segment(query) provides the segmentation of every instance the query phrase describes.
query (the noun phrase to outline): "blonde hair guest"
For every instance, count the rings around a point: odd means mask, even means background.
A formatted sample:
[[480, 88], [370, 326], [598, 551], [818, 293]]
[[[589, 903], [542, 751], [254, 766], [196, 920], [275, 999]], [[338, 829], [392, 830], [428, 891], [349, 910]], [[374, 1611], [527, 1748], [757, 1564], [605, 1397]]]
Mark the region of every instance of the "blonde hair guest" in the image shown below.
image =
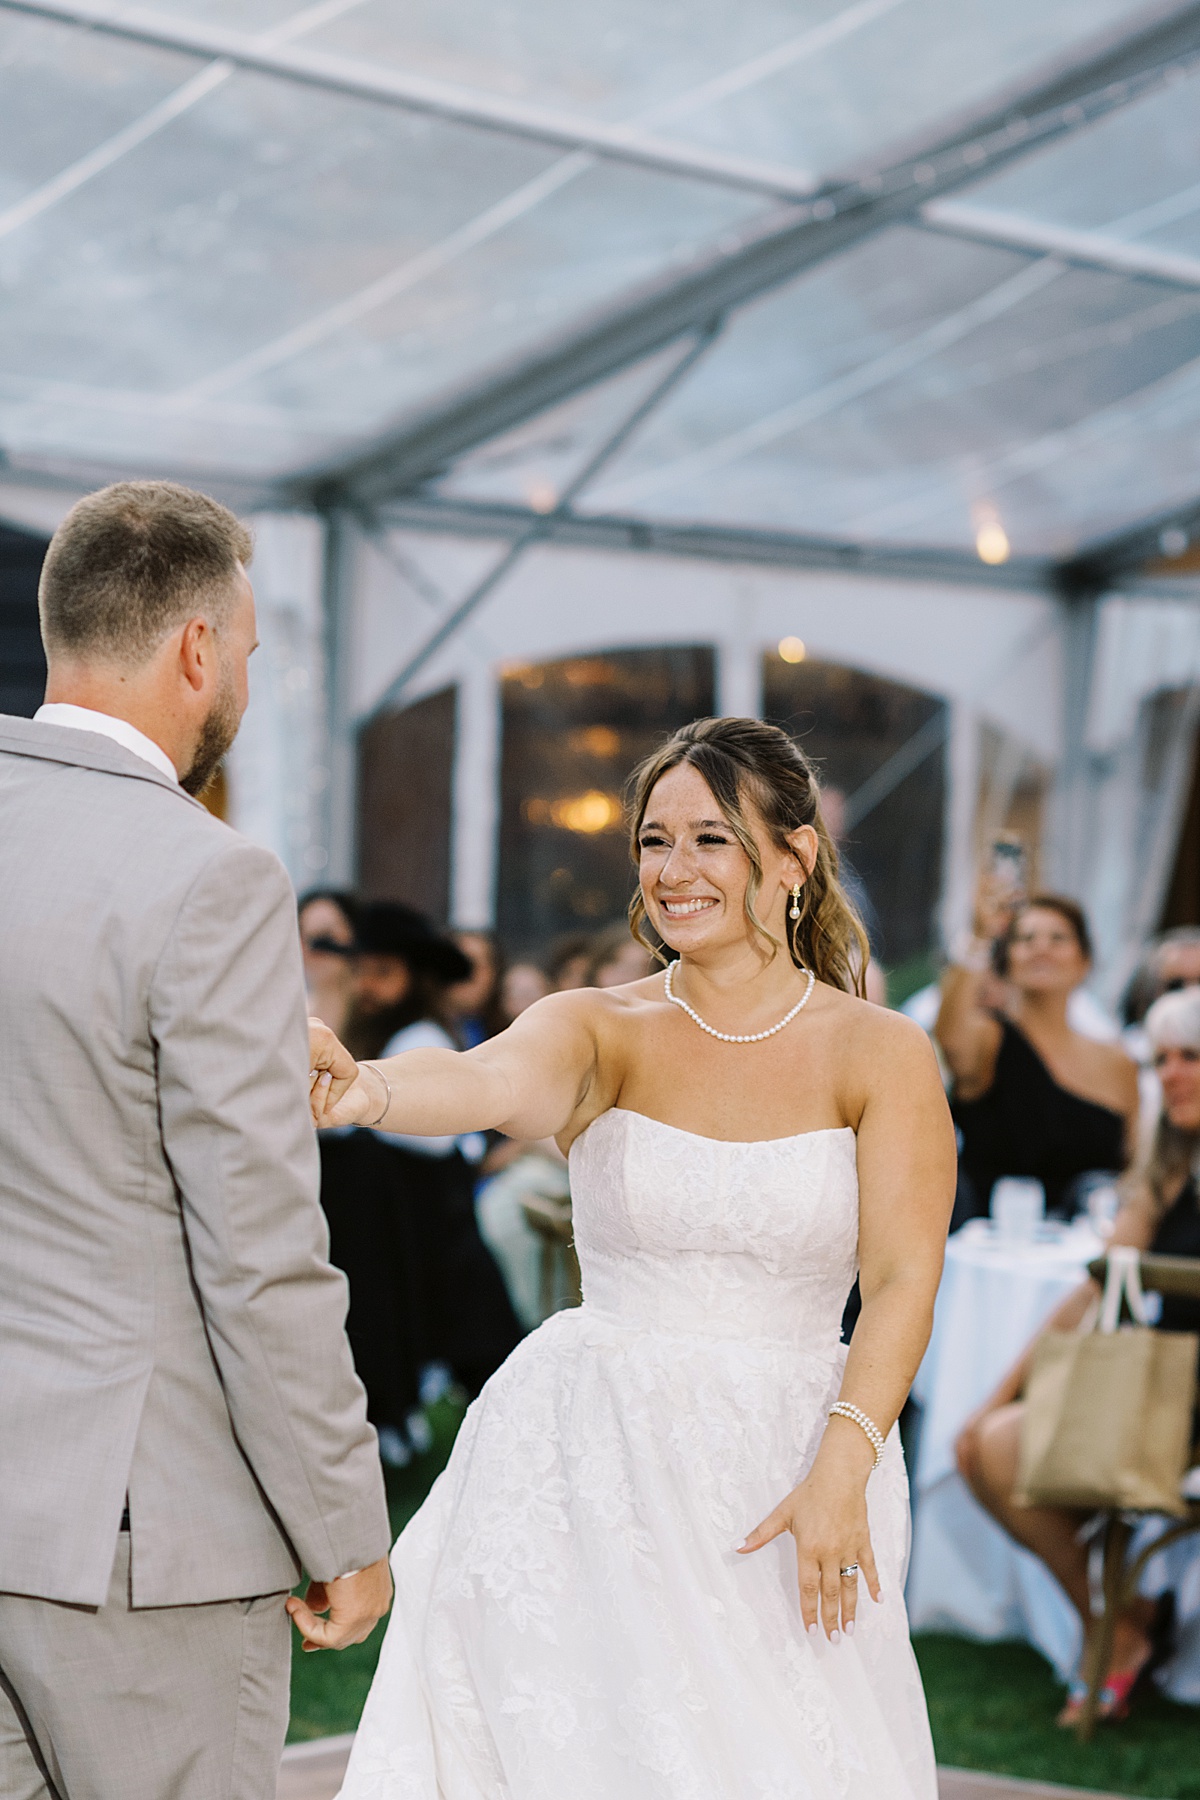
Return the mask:
[[[1152, 1005], [1144, 1021], [1162, 1091], [1162, 1109], [1143, 1162], [1122, 1181], [1123, 1202], [1109, 1242], [1157, 1253], [1200, 1257], [1200, 1206], [1197, 1201], [1197, 1171], [1200, 1164], [1200, 990], [1190, 989], [1165, 995]], [[1088, 1545], [1080, 1536], [1087, 1514], [1064, 1508], [1018, 1506], [1014, 1501], [1023, 1401], [1035, 1340], [958, 1435], [956, 1450], [959, 1470], [983, 1506], [1013, 1538], [1042, 1559], [1078, 1610], [1085, 1638], [1093, 1628], [1088, 1577]], [[1137, 1597], [1118, 1623], [1112, 1659], [1101, 1699], [1100, 1716], [1116, 1720], [1126, 1715], [1133, 1689], [1159, 1648], [1159, 1623], [1152, 1603]], [[1090, 1279], [1069, 1295], [1047, 1322], [1042, 1331], [1075, 1329], [1099, 1295], [1098, 1285]], [[1158, 1329], [1200, 1331], [1200, 1303], [1164, 1296]], [[1087, 1692], [1081, 1678], [1073, 1682], [1059, 1723], [1072, 1724]]]

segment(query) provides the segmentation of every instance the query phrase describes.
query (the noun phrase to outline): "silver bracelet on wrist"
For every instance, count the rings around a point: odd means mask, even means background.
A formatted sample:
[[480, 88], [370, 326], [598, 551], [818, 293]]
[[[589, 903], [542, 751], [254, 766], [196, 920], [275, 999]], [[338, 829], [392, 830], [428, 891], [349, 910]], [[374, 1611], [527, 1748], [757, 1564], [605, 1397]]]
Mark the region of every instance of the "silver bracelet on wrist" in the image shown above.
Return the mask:
[[840, 1416], [848, 1419], [858, 1425], [872, 1444], [875, 1454], [872, 1472], [879, 1467], [883, 1459], [885, 1446], [885, 1439], [878, 1427], [864, 1411], [853, 1403], [838, 1401], [830, 1409], [829, 1417]]
[[373, 1129], [380, 1125], [390, 1109], [392, 1098], [392, 1092], [387, 1077], [375, 1062], [365, 1062], [359, 1066], [370, 1068], [380, 1077], [384, 1084], [386, 1095], [385, 1103], [376, 1120], [366, 1123], [366, 1128]]

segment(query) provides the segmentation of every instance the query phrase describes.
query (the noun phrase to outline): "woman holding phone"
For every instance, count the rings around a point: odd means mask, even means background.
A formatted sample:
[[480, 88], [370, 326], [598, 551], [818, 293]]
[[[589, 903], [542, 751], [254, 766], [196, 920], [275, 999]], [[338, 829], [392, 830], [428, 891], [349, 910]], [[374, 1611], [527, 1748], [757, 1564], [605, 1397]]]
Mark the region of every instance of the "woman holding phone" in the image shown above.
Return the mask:
[[1116, 1173], [1126, 1167], [1135, 1147], [1139, 1098], [1136, 1066], [1119, 1045], [1097, 1041], [1072, 1027], [1068, 1003], [1091, 969], [1091, 941], [1085, 914], [1074, 900], [1053, 893], [1024, 894], [1022, 865], [1011, 855], [999, 857], [1000, 842], [977, 891], [974, 934], [958, 945], [944, 974], [935, 1034], [953, 1078], [952, 1106], [961, 1141], [959, 1192], [954, 1222], [987, 1213], [992, 1187], [1000, 1176], [1027, 1176], [1043, 1182], [1049, 1211], [1070, 1214], [1075, 1208], [1078, 1177], [1095, 1172]]

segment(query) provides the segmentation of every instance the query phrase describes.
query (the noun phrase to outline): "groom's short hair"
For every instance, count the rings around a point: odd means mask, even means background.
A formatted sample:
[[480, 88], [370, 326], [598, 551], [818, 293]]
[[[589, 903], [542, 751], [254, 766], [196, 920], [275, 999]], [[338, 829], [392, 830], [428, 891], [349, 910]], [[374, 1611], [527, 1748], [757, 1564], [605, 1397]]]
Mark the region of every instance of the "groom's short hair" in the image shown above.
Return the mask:
[[59, 526], [47, 551], [38, 588], [42, 637], [49, 655], [56, 653], [136, 667], [148, 659], [168, 633], [199, 611], [220, 628], [233, 608], [238, 565], [249, 564], [254, 544], [249, 531], [226, 507], [203, 494], [166, 481], [132, 481], [110, 485], [78, 501]]

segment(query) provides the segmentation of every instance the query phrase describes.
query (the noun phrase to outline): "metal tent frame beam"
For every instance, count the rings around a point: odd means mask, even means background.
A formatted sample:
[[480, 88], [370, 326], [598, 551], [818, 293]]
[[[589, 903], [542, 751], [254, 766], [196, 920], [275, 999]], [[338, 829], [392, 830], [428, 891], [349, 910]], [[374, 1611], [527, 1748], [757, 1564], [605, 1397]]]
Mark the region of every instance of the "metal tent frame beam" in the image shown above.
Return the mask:
[[1077, 230], [1045, 223], [1013, 213], [946, 199], [921, 208], [919, 221], [923, 227], [942, 234], [1038, 256], [1048, 256], [1073, 265], [1185, 289], [1200, 289], [1200, 258], [1164, 250], [1111, 236], [1101, 231]]
[[1155, 9], [1134, 31], [1096, 43], [1052, 67], [1022, 91], [1007, 93], [881, 170], [828, 187], [814, 200], [760, 217], [703, 252], [686, 272], [644, 284], [618, 305], [413, 417], [364, 453], [297, 477], [293, 494], [325, 504], [374, 503], [419, 485], [474, 447], [658, 350], [676, 338], [871, 236], [891, 223], [912, 218], [922, 206], [1143, 97], [1200, 56], [1200, 0]]
[[580, 152], [665, 174], [753, 192], [775, 200], [809, 197], [817, 185], [810, 172], [732, 155], [661, 137], [635, 126], [603, 124], [420, 75], [293, 44], [136, 7], [115, 6], [102, 0], [0, 0], [1, 7], [151, 46], [223, 62], [233, 66], [361, 100], [381, 103], [573, 152]]
[[933, 546], [876, 545], [791, 532], [606, 515], [584, 515], [564, 508], [546, 516], [518, 506], [415, 497], [388, 502], [373, 513], [374, 522], [394, 528], [496, 540], [520, 540], [534, 532], [538, 542], [605, 551], [644, 553], [705, 560], [1032, 592], [1044, 592], [1053, 587], [1054, 571], [1050, 561], [1017, 557], [1000, 566], [987, 566], [969, 551]]
[[1099, 594], [1120, 583], [1123, 577], [1144, 573], [1148, 565], [1183, 553], [1200, 541], [1200, 502], [1198, 498], [1089, 545], [1075, 556], [1060, 563], [1055, 570], [1056, 583], [1069, 595]]
[[569, 516], [571, 505], [710, 346], [722, 328], [720, 319], [710, 320], [654, 386], [615, 427], [572, 478], [552, 511], [547, 515], [529, 511], [522, 526], [490, 570], [461, 599], [407, 659], [372, 711], [371, 717], [380, 716], [397, 704], [407, 686], [451, 637], [455, 635], [536, 542], [552, 531], [557, 520]]

